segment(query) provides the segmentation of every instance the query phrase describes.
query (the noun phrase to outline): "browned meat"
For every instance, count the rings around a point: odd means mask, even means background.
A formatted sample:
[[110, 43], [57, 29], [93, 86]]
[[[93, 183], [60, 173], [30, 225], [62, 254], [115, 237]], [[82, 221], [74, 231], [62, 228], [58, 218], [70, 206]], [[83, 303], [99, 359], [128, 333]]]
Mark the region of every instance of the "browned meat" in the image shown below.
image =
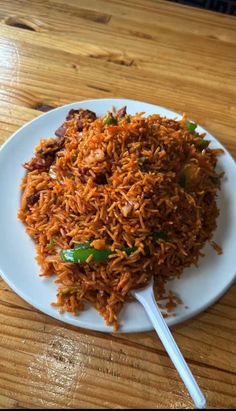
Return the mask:
[[72, 109], [68, 112], [68, 113], [66, 117], [66, 121], [68, 121], [74, 118], [76, 114], [77, 115], [80, 113], [81, 109], [76, 109], [78, 110]]
[[61, 126], [55, 131], [55, 135], [59, 137], [64, 137], [66, 132], [66, 127], [64, 127], [63, 125]]
[[126, 113], [127, 106], [125, 106], [123, 107], [117, 111], [117, 117], [118, 119], [122, 118], [126, 116], [127, 112]]
[[[69, 121], [73, 119], [76, 119], [76, 130], [78, 131], [82, 131], [86, 124], [93, 122], [96, 118], [97, 118], [95, 113], [87, 109], [83, 109], [82, 108], [78, 109], [71, 109], [68, 113], [66, 117], [66, 121]], [[64, 122], [56, 131], [55, 134], [59, 137], [64, 137], [64, 136], [66, 132], [66, 126]]]
[[82, 118], [78, 118], [77, 121], [76, 125], [77, 131], [82, 131], [84, 127], [84, 120]]
[[23, 167], [30, 171], [36, 170], [36, 169], [40, 170], [45, 171], [49, 170], [50, 167], [54, 161], [55, 157], [56, 156], [46, 155], [43, 157], [34, 157], [28, 162], [24, 164], [23, 163]]
[[107, 184], [107, 179], [105, 174], [100, 172], [101, 173], [97, 173], [94, 181], [95, 181], [96, 184], [101, 185]]
[[55, 139], [55, 141], [49, 143], [42, 147], [37, 153], [38, 154], [41, 156], [46, 156], [44, 155], [50, 154], [50, 155], [55, 153], [63, 148], [65, 143], [65, 139], [64, 137], [60, 137], [57, 139]]
[[66, 121], [68, 121], [76, 117], [82, 118], [86, 118], [92, 120], [90, 121], [94, 121], [96, 118], [96, 114], [90, 110], [86, 109], [79, 108], [81, 109], [71, 109], [68, 113], [66, 119]]
[[70, 110], [66, 118], [66, 121], [68, 121], [74, 118], [78, 119], [76, 124], [77, 126], [77, 131], [82, 131], [84, 127], [86, 124], [87, 123], [93, 122], [96, 118], [96, 114], [90, 110], [84, 109], [80, 108], [82, 109], [74, 110], [75, 109]]
[[[64, 137], [66, 132], [66, 128], [64, 124], [66, 123], [64, 123], [55, 131], [55, 135], [59, 137]], [[80, 111], [80, 109], [78, 110], [71, 109], [68, 113], [66, 117], [66, 121], [69, 121], [73, 119], [75, 115], [78, 115]]]
[[26, 200], [27, 206], [31, 206], [33, 205], [39, 200], [40, 194], [39, 192], [36, 192], [34, 193], [28, 197], [27, 198]]
[[76, 114], [77, 120], [77, 129], [78, 131], [82, 131], [86, 124], [89, 123], [93, 122], [96, 118], [96, 114], [93, 112], [89, 110], [80, 109], [79, 111], [78, 109], [78, 114]]
[[56, 139], [52, 142], [47, 143], [36, 152], [36, 156], [34, 157], [28, 162], [23, 165], [27, 170], [32, 171], [37, 169], [40, 170], [44, 171], [48, 171], [53, 162], [55, 161], [56, 153], [64, 147], [65, 142], [65, 138], [63, 137], [58, 137], [60, 138]]

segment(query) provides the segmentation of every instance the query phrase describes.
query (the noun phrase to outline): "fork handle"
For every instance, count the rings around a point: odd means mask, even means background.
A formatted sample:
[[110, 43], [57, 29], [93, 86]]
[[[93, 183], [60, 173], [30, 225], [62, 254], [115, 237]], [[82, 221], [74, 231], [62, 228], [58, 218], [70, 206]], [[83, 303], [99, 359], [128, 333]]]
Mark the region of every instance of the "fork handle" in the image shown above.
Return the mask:
[[149, 287], [142, 290], [137, 291], [133, 290], [133, 294], [138, 301], [142, 304], [146, 311], [160, 339], [171, 359], [190, 394], [194, 402], [196, 407], [200, 409], [205, 408], [206, 402], [205, 398], [192, 374], [192, 373], [186, 362], [175, 341], [163, 317], [161, 312], [156, 303], [154, 295], [153, 288]]

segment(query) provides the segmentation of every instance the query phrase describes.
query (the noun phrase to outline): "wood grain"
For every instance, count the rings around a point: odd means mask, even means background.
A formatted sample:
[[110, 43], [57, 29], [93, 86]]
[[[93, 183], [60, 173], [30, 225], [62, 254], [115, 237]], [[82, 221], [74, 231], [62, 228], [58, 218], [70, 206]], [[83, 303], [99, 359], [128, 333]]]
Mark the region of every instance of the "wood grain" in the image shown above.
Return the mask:
[[[236, 18], [229, 16], [180, 5], [165, 1], [145, 0], [79, 0], [41, 0], [33, 2], [22, 0], [6, 1], [0, 0], [0, 143], [4, 142], [16, 129], [41, 113], [69, 102], [88, 98], [119, 97], [133, 98], [165, 106], [178, 112], [184, 112], [211, 132], [236, 156], [236, 108], [235, 104], [236, 90], [235, 78], [236, 62]], [[4, 282], [0, 279], [0, 408], [193, 408], [192, 402], [155, 333], [125, 334], [105, 334], [76, 328], [59, 322], [39, 312], [16, 295]], [[209, 408], [234, 408], [236, 404], [236, 360], [235, 339], [236, 335], [235, 284], [229, 291], [214, 305], [196, 318], [174, 328], [174, 336], [206, 396]]]

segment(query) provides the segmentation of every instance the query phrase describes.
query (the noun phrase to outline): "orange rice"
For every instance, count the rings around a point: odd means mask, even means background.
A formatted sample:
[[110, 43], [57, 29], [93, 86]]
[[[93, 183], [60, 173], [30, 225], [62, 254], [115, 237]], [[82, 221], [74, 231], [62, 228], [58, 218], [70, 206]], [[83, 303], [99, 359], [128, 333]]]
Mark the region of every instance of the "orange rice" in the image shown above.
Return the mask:
[[[145, 117], [143, 112], [132, 116], [125, 116], [118, 119], [118, 125], [105, 125], [102, 117], [86, 123], [82, 131], [78, 131], [76, 116], [64, 122], [65, 140], [55, 155], [54, 160], [49, 169], [34, 169], [28, 171], [22, 183], [23, 195], [18, 216], [24, 222], [28, 234], [35, 240], [37, 252], [37, 260], [44, 276], [56, 275], [58, 286], [57, 300], [53, 305], [76, 315], [83, 309], [85, 302], [89, 302], [101, 313], [107, 324], [118, 328], [118, 315], [124, 303], [131, 300], [129, 292], [134, 288], [144, 286], [153, 274], [158, 297], [163, 296], [166, 281], [181, 274], [184, 268], [196, 264], [206, 241], [210, 240], [216, 227], [216, 219], [219, 213], [216, 202], [216, 196], [220, 186], [221, 175], [216, 172], [217, 155], [222, 151], [208, 148], [199, 149], [204, 136], [188, 130], [185, 115], [180, 122], [155, 115]], [[85, 264], [65, 263], [60, 259], [60, 250], [73, 248], [73, 244], [93, 241], [92, 246], [97, 249], [109, 248], [116, 252], [108, 257], [107, 262], [97, 263], [89, 257]], [[57, 139], [50, 139], [40, 141], [35, 153], [41, 153], [49, 143], [53, 144]], [[166, 238], [153, 241], [152, 235], [155, 231], [165, 233]], [[123, 247], [135, 247], [135, 251], [129, 256], [119, 249]]]

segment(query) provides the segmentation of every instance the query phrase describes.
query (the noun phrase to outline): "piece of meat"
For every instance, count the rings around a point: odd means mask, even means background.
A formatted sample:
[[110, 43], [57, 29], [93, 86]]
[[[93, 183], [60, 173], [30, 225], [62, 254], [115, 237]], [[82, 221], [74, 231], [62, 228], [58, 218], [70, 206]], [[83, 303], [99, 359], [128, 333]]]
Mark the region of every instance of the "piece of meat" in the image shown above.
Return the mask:
[[84, 118], [91, 119], [89, 120], [94, 121], [96, 118], [96, 114], [90, 110], [81, 108], [76, 110], [75, 109], [71, 109], [68, 113], [66, 119], [66, 121], [68, 121], [76, 117], [83, 119]]
[[68, 114], [66, 118], [66, 121], [69, 121], [75, 118], [76, 118], [76, 127], [77, 131], [82, 131], [85, 125], [92, 122], [96, 119], [96, 114], [93, 112], [87, 109], [83, 109], [81, 108], [77, 110], [71, 109]]
[[80, 109], [78, 114], [76, 114], [77, 121], [76, 124], [77, 131], [82, 131], [85, 126], [90, 123], [96, 120], [96, 114], [93, 112], [89, 110]]
[[122, 108], [118, 110], [116, 115], [118, 119], [120, 119], [126, 116], [127, 112], [126, 113], [127, 106], [126, 106], [122, 107]]
[[65, 138], [63, 137], [58, 137], [60, 138], [56, 139], [52, 142], [47, 143], [36, 152], [36, 156], [34, 157], [28, 162], [23, 165], [27, 170], [32, 171], [37, 169], [40, 170], [48, 171], [51, 166], [55, 160], [56, 154], [56, 153], [64, 147], [65, 142]]
[[49, 170], [50, 166], [51, 166], [55, 159], [55, 156], [47, 155], [43, 156], [45, 157], [34, 157], [28, 162], [24, 164], [23, 163], [23, 167], [27, 169], [28, 171], [39, 170], [45, 171]]
[[[95, 113], [90, 110], [81, 108], [79, 109], [71, 109], [67, 114], [65, 122], [70, 121], [74, 119], [76, 119], [76, 131], [82, 131], [86, 124], [88, 124], [92, 122], [97, 118]], [[66, 126], [64, 122], [55, 132], [55, 134], [59, 137], [64, 137], [66, 132]]]
[[68, 113], [66, 117], [66, 121], [69, 121], [75, 117], [75, 115], [78, 115], [79, 114], [81, 109], [76, 109], [78, 110], [74, 109], [71, 109]]
[[[59, 137], [64, 137], [67, 129], [66, 128], [64, 124], [66, 123], [64, 123], [55, 131], [55, 135]], [[68, 113], [66, 117], [66, 121], [69, 121], [73, 119], [76, 114], [80, 114], [79, 113], [80, 110], [77, 110], [71, 109]]]
[[99, 172], [98, 174], [97, 172], [95, 179], [94, 178], [95, 183], [99, 185], [103, 185], [107, 184], [107, 179], [105, 174], [101, 172]]
[[58, 139], [54, 139], [56, 140], [45, 145], [39, 150], [37, 152], [40, 156], [44, 156], [50, 154], [55, 154], [55, 153], [63, 148], [65, 143], [65, 138], [63, 137], [59, 137]]
[[78, 118], [76, 123], [76, 127], [77, 131], [82, 131], [84, 127], [84, 119], [80, 118]]
[[39, 192], [36, 192], [34, 193], [28, 197], [27, 198], [26, 200], [27, 206], [32, 206], [39, 200], [40, 194]]
[[59, 137], [64, 137], [67, 129], [66, 130], [66, 126], [65, 128], [63, 124], [62, 126], [61, 126], [55, 131], [55, 135]]

